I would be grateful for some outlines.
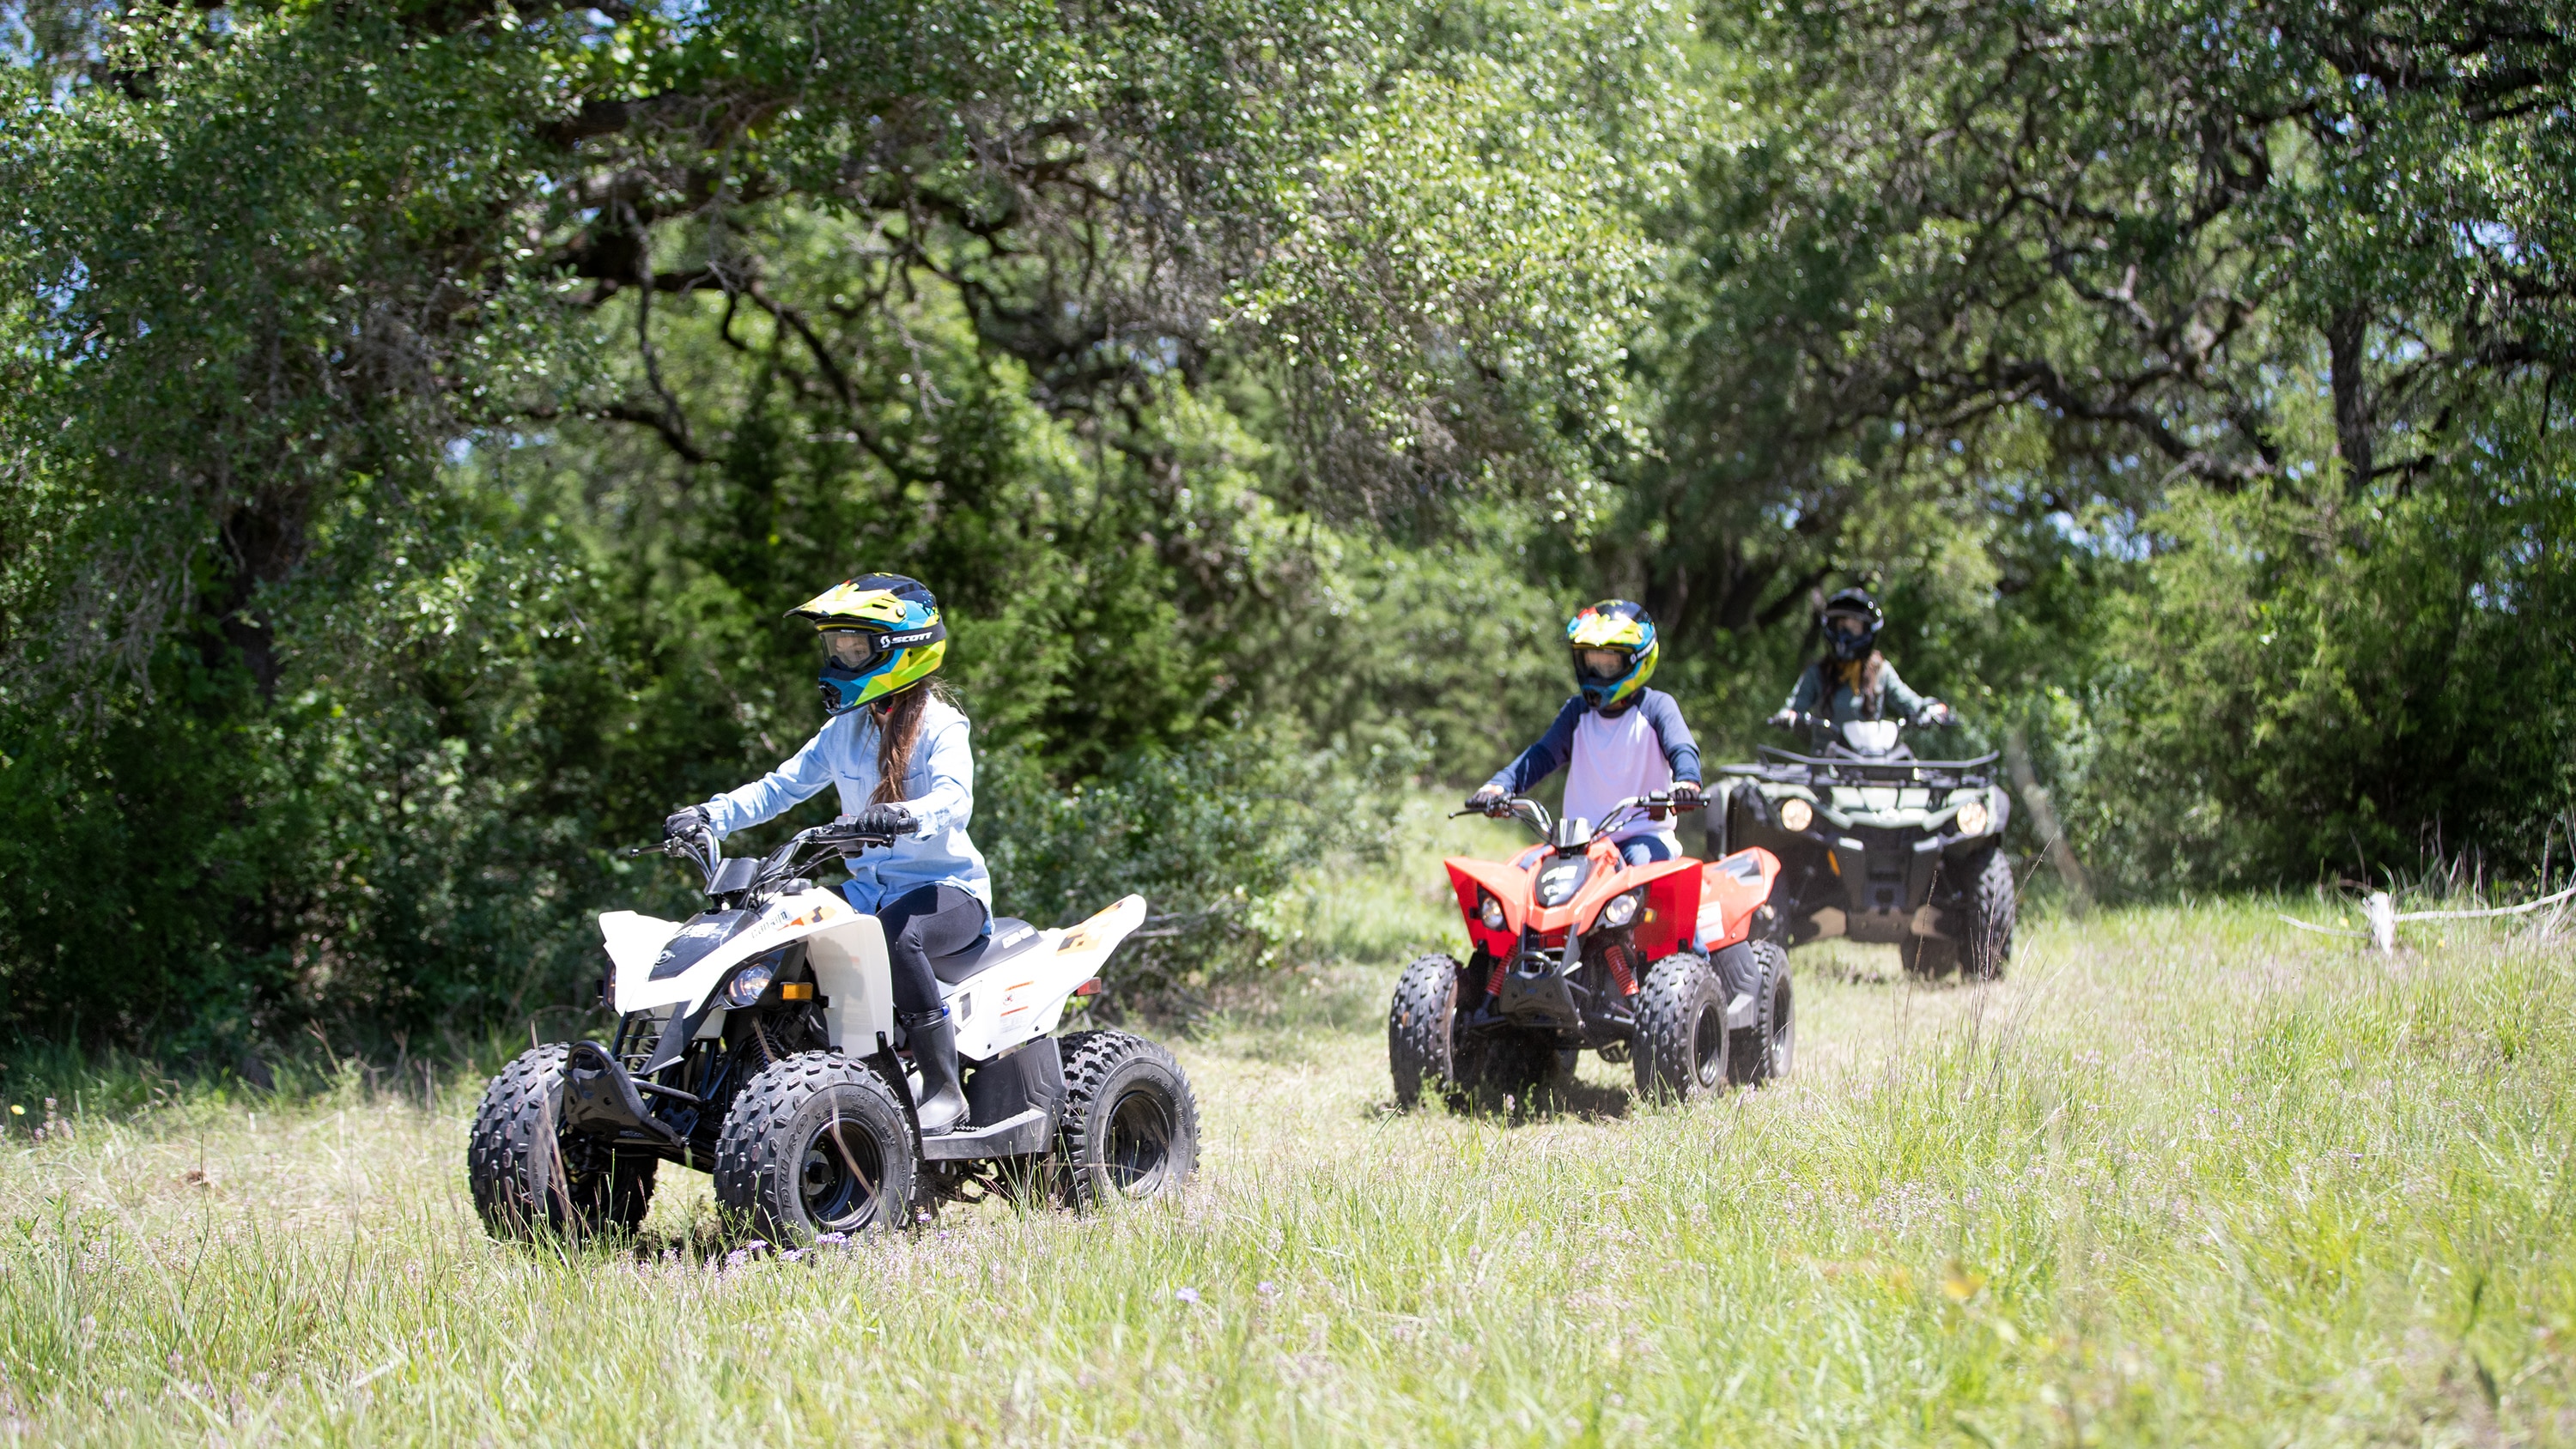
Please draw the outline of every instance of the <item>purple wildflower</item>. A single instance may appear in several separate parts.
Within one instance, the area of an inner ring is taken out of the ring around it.
[[[1179,1302],[1196,1305],[1200,1300],[1200,1294],[1192,1287],[1182,1287],[1174,1291],[1174,1298]]]

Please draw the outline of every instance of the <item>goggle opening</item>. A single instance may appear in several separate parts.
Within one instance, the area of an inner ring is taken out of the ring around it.
[[[1584,680],[1607,683],[1615,681],[1627,673],[1631,664],[1630,654],[1620,649],[1579,648],[1574,651],[1574,666],[1578,677]]]
[[[881,636],[865,630],[824,630],[820,635],[828,664],[863,671],[883,653],[880,643]]]

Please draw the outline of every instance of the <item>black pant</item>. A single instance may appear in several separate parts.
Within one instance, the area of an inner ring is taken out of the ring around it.
[[[886,938],[893,996],[898,1012],[918,1016],[940,1006],[939,986],[931,968],[931,957],[952,954],[970,945],[988,930],[988,914],[982,902],[970,893],[950,885],[921,886],[881,906],[877,914]]]

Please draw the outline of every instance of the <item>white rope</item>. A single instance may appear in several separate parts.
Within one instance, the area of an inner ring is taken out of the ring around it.
[[[2383,953],[2395,950],[2395,928],[2398,923],[2412,921],[2490,918],[2526,913],[2576,897],[2576,884],[2557,893],[2514,906],[2472,910],[2397,913],[2387,892],[2371,892],[2364,905],[2371,929],[2360,931],[2318,925],[2285,915],[2277,917],[2290,926],[2313,933],[2368,939]]]
[[[2399,921],[2482,918],[2524,913],[2576,897],[2576,885],[2557,893],[2515,906],[2476,910],[2456,911],[2433,911],[2401,913],[2394,917]]]

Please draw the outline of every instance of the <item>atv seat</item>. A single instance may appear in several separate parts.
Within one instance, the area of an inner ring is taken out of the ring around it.
[[[933,957],[931,963],[936,978],[945,985],[956,985],[989,968],[1029,954],[1042,948],[1045,937],[1027,921],[1010,918],[994,918],[988,933],[960,951],[945,956]]]

